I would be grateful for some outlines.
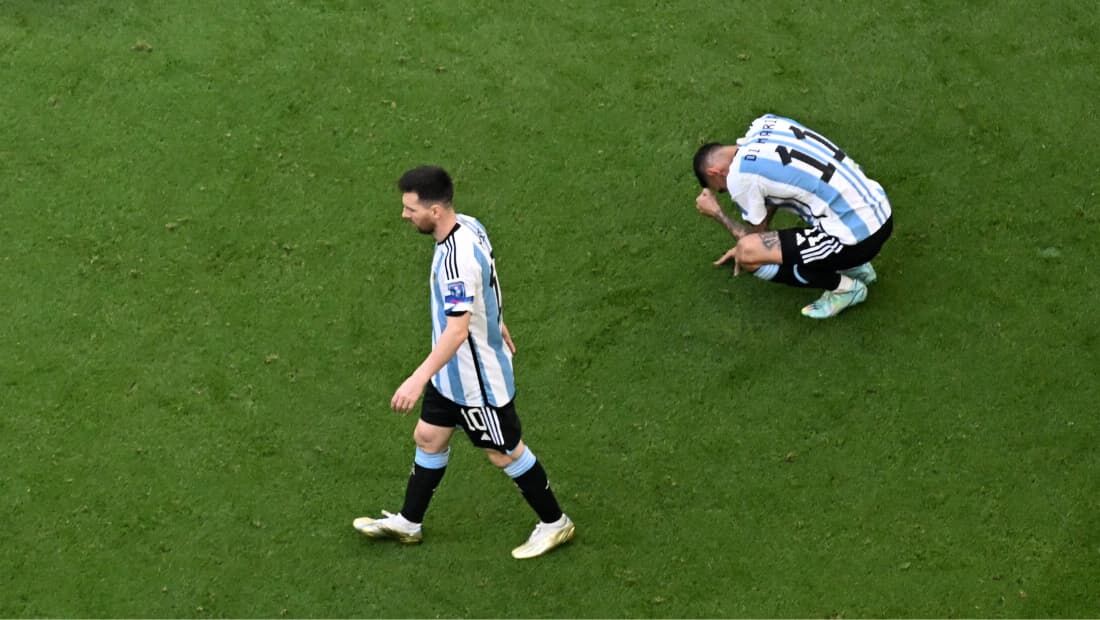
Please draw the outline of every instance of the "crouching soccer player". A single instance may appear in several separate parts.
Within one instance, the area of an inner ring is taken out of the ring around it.
[[[502,316],[502,299],[491,245],[484,227],[472,217],[456,213],[452,204],[454,186],[448,174],[439,167],[424,166],[408,170],[398,182],[403,204],[402,217],[436,242],[430,280],[434,348],[421,365],[401,384],[390,401],[395,412],[409,413],[423,394],[422,412],[413,434],[416,447],[413,468],[408,481],[403,508],[396,514],[383,511],[383,518],[359,517],[352,524],[358,531],[371,538],[394,538],[404,543],[419,543],[422,539],[422,523],[431,498],[446,470],[450,452],[449,443],[456,426],[460,426],[475,446],[482,448],[492,462],[513,480],[540,520],[526,542],[511,551],[516,559],[534,558],[572,539],[575,525],[559,506],[540,461],[521,438],[521,425],[512,400],[515,392],[512,358],[515,348]]]
[[[769,114],[753,120],[746,134],[732,145],[709,143],[699,148],[694,157],[694,171],[703,190],[696,199],[696,210],[722,223],[737,240],[737,244],[715,262],[716,266],[733,261],[735,275],[744,269],[759,278],[796,287],[823,289],[822,297],[802,309],[802,315],[817,319],[829,318],[866,299],[869,285],[877,279],[871,263],[893,231],[892,208],[881,185],[866,176],[861,167],[826,138],[793,120]],[[777,209],[793,211],[807,226],[773,231],[767,229]],[[728,192],[749,227],[731,220],[718,205],[716,194]]]

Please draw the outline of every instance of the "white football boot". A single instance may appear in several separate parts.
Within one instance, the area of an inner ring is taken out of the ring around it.
[[[553,523],[538,523],[526,542],[512,551],[512,556],[517,559],[527,559],[539,556],[567,542],[573,538],[575,531],[574,523],[564,513],[559,520]]]
[[[370,538],[393,538],[404,544],[416,544],[422,541],[422,528],[421,524],[412,523],[399,513],[395,514],[383,510],[383,518],[376,519],[368,517],[356,518],[353,522],[353,527],[361,533]]]

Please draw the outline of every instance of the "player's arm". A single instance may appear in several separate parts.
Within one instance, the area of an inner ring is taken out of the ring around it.
[[[512,339],[512,337],[506,325],[501,321],[501,326],[502,336],[505,343],[508,348],[513,355],[516,353],[516,348]]]
[[[391,407],[395,412],[404,413],[410,412],[421,396],[429,380],[451,360],[461,346],[468,338],[471,313],[464,312],[456,315],[448,315],[446,325],[431,352],[420,365],[401,385],[395,392],[391,400]]]
[[[767,204],[764,189],[756,178],[750,175],[743,175],[738,179],[739,185],[730,188],[731,198],[740,209],[742,217],[745,223],[746,234],[759,233],[768,230],[777,208]]]
[[[739,239],[752,231],[744,225],[738,222],[733,221],[724,211],[719,204],[715,195],[708,189],[703,189],[696,199],[696,207],[699,212],[704,215],[713,218],[724,226],[734,238]]]

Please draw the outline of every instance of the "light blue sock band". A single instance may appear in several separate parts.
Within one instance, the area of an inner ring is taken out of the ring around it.
[[[417,447],[415,453],[414,463],[428,469],[441,469],[447,466],[449,459],[450,449],[449,447],[441,453],[429,453]]]
[[[512,479],[520,477],[532,468],[536,462],[536,458],[530,448],[525,448],[523,455],[520,458],[504,468],[504,472]]]
[[[753,274],[756,277],[761,279],[770,281],[775,277],[779,270],[779,265],[775,264],[766,264],[757,269]]]

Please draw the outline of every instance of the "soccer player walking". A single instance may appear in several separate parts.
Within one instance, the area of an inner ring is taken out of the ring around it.
[[[521,438],[521,425],[513,404],[515,389],[512,362],[515,347],[503,319],[501,294],[491,243],[481,222],[453,210],[453,181],[441,167],[423,166],[408,170],[397,183],[402,194],[403,218],[436,242],[430,280],[433,345],[431,353],[396,390],[390,402],[394,412],[409,413],[423,394],[421,414],[413,433],[416,449],[402,509],[394,515],[383,510],[384,518],[361,517],[354,520],[353,527],[370,538],[394,538],[404,543],[419,543],[422,539],[422,522],[433,493],[444,475],[450,454],[449,443],[456,426],[460,426],[474,445],[483,449],[491,462],[511,477],[540,520],[526,542],[511,552],[517,560],[539,556],[573,538],[575,525],[561,509],[551,489],[544,468]]]
[[[696,199],[696,210],[722,223],[738,241],[714,265],[734,263],[734,275],[745,270],[762,279],[798,287],[824,289],[822,297],[802,309],[802,315],[818,319],[829,318],[866,299],[869,285],[877,279],[871,262],[890,236],[893,228],[891,206],[881,185],[866,176],[859,165],[828,139],[791,119],[768,114],[755,119],[744,136],[731,145],[708,143],[699,148],[694,157],[694,171],[703,190]],[[777,209],[791,210],[805,222],[806,228],[767,230]],[[740,210],[741,216],[751,227],[731,220],[721,209],[715,194],[727,192]]]

